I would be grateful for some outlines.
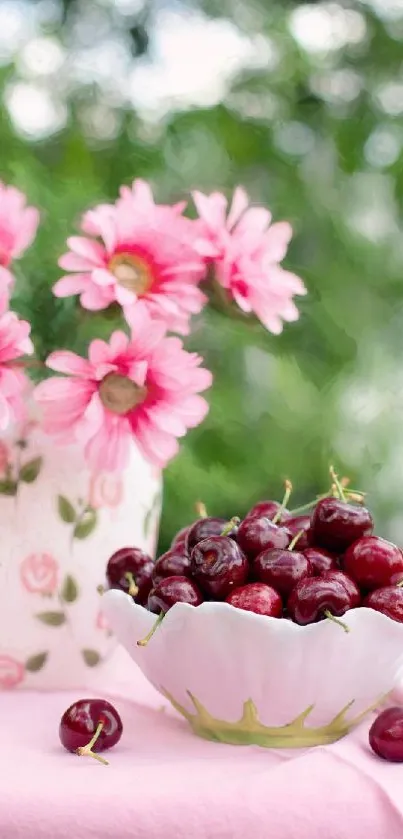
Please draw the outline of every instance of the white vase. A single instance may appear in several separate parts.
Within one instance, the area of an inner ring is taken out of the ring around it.
[[[106,689],[113,685],[118,658],[115,662],[116,642],[101,611],[101,598],[96,587],[104,583],[107,560],[114,551],[124,546],[137,545],[153,556],[156,548],[161,499],[161,476],[159,471],[148,464],[133,444],[130,461],[123,475],[100,474],[92,475],[84,463],[82,452],[76,447],[60,447],[44,435],[37,424],[30,423],[22,435],[0,439],[0,690],[16,688],[43,689],[89,688],[101,684]]]

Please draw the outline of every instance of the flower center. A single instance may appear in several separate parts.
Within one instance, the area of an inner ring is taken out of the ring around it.
[[[99,394],[101,401],[106,408],[112,412],[119,415],[123,415],[127,413],[137,405],[142,403],[145,399],[147,394],[147,389],[144,387],[139,387],[129,378],[116,373],[108,373],[100,383],[99,390]]]
[[[114,275],[119,285],[133,292],[138,296],[145,294],[152,285],[153,279],[148,265],[144,260],[137,256],[127,253],[121,253],[112,257],[109,263],[109,269]]]

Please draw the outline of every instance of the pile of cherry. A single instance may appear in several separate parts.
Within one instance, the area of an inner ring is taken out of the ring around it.
[[[291,489],[287,483],[285,502],[261,501],[250,510],[242,522],[235,518],[228,522],[221,518],[204,515],[176,535],[169,550],[154,562],[138,548],[122,548],[109,559],[106,575],[109,587],[122,589],[136,601],[158,615],[158,623],[177,602],[198,606],[204,601],[224,601],[234,607],[277,618],[286,618],[303,626],[324,619],[336,620],[347,632],[349,628],[338,619],[350,609],[363,606],[378,610],[394,620],[403,622],[403,554],[399,547],[372,533],[374,524],[370,511],[362,504],[363,496],[347,490],[332,472],[335,481],[330,495],[320,498],[309,515],[296,515],[288,511],[286,505]],[[148,638],[138,642],[144,646]]]
[[[275,501],[261,501],[250,510],[242,522],[237,517],[228,522],[221,518],[208,516],[200,504],[200,518],[176,534],[169,550],[154,562],[141,550],[133,547],[120,549],[109,559],[106,574],[109,587],[120,589],[158,616],[149,635],[137,643],[142,646],[148,643],[167,611],[179,602],[196,607],[204,601],[224,601],[233,607],[306,625],[324,619],[336,620],[346,632],[349,627],[339,619],[350,609],[365,606],[381,612],[395,621],[403,622],[403,553],[399,547],[372,533],[374,524],[370,513],[363,503],[364,494],[349,490],[331,469],[332,485],[330,493],[304,508],[291,512],[286,508],[292,488],[288,481],[282,505]],[[103,699],[84,699],[75,703],[63,714],[59,733],[62,744],[69,751],[93,757],[102,763],[108,763],[97,753],[115,745],[122,735],[122,722],[115,708]],[[403,707],[395,707],[382,711],[372,724],[369,734],[370,747],[381,757],[390,761],[403,762]]]

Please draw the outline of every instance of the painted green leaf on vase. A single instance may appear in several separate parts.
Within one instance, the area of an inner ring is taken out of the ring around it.
[[[62,625],[66,622],[66,618],[63,612],[53,611],[48,611],[36,614],[37,619],[43,623],[49,626],[58,627]]]
[[[66,497],[60,494],[57,499],[58,512],[61,519],[66,523],[70,524],[76,522],[76,513],[74,507]]]
[[[94,667],[98,665],[101,661],[101,657],[99,653],[95,650],[86,648],[88,649],[82,649],[81,653],[85,663],[89,667]]]
[[[31,673],[35,673],[39,671],[43,668],[47,661],[48,657],[48,652],[44,652],[31,656],[25,663],[25,670]]]
[[[88,538],[94,530],[96,526],[97,522],[97,513],[93,508],[88,508],[77,523],[74,529],[73,534],[74,538],[82,540]]]
[[[26,483],[33,483],[38,477],[42,467],[43,462],[43,458],[39,456],[24,464],[21,468],[19,474],[19,479]]]
[[[69,574],[65,577],[61,591],[61,598],[67,603],[72,603],[77,600],[79,593],[79,589],[78,585],[73,577]]]

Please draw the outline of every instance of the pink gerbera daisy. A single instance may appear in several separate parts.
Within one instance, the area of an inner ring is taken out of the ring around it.
[[[26,206],[26,198],[24,194],[14,187],[6,185],[0,181],[0,290],[10,286],[14,279],[8,267],[13,260],[21,256],[31,243],[35,237],[39,221],[39,211],[35,208]]]
[[[93,310],[103,309],[116,302],[121,305],[129,322],[136,302],[141,299],[152,317],[163,322],[169,330],[188,335],[190,316],[201,311],[207,299],[197,286],[205,273],[205,262],[193,246],[195,224],[181,215],[185,204],[159,206],[155,204],[149,187],[143,180],[135,180],[131,188],[122,187],[119,200],[113,205],[100,205],[84,215],[81,226],[87,237],[72,237],[68,239],[69,252],[60,258],[59,264],[63,268],[74,273],[59,279],[54,288],[54,293],[61,298],[80,293],[81,306]]]
[[[200,218],[197,246],[200,253],[214,264],[216,280],[236,302],[245,313],[254,313],[269,331],[278,335],[282,330],[284,321],[298,320],[299,312],[292,299],[294,295],[304,295],[306,291],[302,280],[294,274],[282,268],[280,264],[285,256],[293,232],[289,223],[281,222],[271,225],[271,213],[262,207],[250,207],[248,196],[240,186],[235,191],[231,207],[227,216],[227,200],[222,193],[213,193],[208,196],[196,191],[193,196]]]
[[[25,413],[23,396],[28,386],[28,380],[17,362],[23,355],[32,353],[33,349],[32,343],[29,337],[31,324],[18,318],[16,314],[10,311],[8,307],[8,299],[6,293],[0,294],[0,430],[4,431],[12,421],[19,421],[23,419]]]
[[[185,435],[188,428],[198,426],[208,410],[207,402],[197,394],[211,385],[212,377],[209,371],[200,367],[201,357],[185,351],[179,337],[165,337],[165,327],[149,318],[144,305],[140,301],[133,315],[133,332],[131,338],[121,331],[114,332],[108,343],[98,339],[90,343],[88,360],[68,351],[52,352],[46,363],[51,369],[67,374],[70,378],[54,377],[36,386],[36,399],[44,409],[44,430],[65,442],[75,441],[84,445],[86,458],[93,471],[115,471],[123,469],[128,462],[130,443],[133,438],[147,459],[162,468],[178,451],[177,438]]]

